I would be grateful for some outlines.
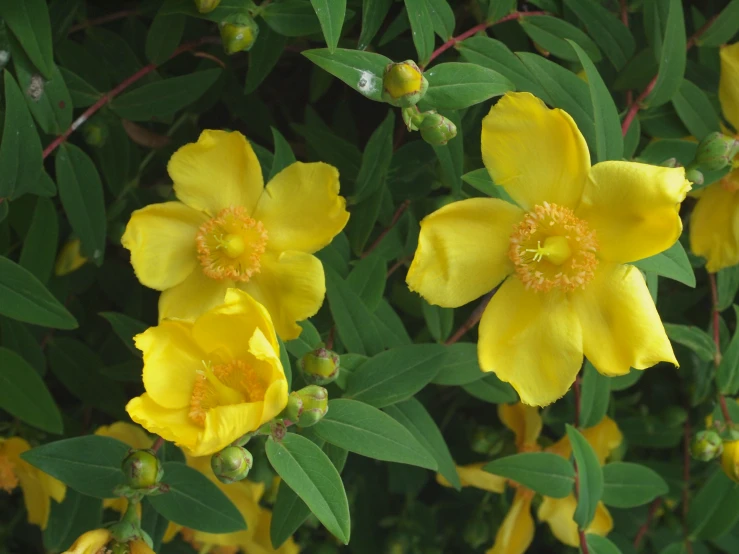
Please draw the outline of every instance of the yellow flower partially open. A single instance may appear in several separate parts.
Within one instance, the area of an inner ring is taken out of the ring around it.
[[[574,381],[585,355],[601,373],[611,376],[627,374],[631,368],[644,369],[664,360],[678,365],[645,281],[637,268],[624,264],[658,254],[676,242],[682,230],[678,209],[690,187],[682,168],[666,168],[631,162],[609,161],[591,166],[587,145],[572,118],[560,109],[548,109],[542,101],[527,93],[507,93],[482,121],[482,159],[495,184],[503,187],[518,205],[491,198],[475,198],[448,204],[422,220],[418,247],[407,277],[409,288],[421,294],[431,304],[455,308],[486,294],[503,282],[483,314],[479,329],[478,356],[482,371],[493,371],[501,380],[511,383],[525,404],[544,406],[563,396]]]
[[[205,312],[193,322],[177,320],[166,320],[135,337],[136,346],[144,353],[143,381],[146,392],[130,401],[126,408],[131,418],[149,431],[177,444],[193,456],[202,456],[215,453],[240,437],[274,418],[287,404],[287,382],[279,356],[279,344],[269,314],[265,308],[246,293],[237,289],[229,289],[225,295],[225,302]]]
[[[133,213],[121,241],[131,253],[131,262],[138,278],[145,286],[162,291],[159,303],[159,317],[192,320],[205,311],[221,303],[228,288],[237,287],[249,293],[268,309],[280,337],[285,340],[296,338],[302,329],[295,323],[316,314],[326,293],[323,266],[312,254],[327,245],[345,226],[349,217],[343,197],[339,196],[339,177],[337,169],[324,163],[294,163],[276,175],[265,187],[259,163],[249,143],[241,133],[205,130],[196,143],[185,145],[172,156],[168,169],[178,201],[150,205]]]
[[[691,215],[690,226],[690,239],[691,249],[694,253],[707,259],[706,268],[709,272],[716,272],[727,267],[739,264],[739,168],[736,168],[718,182],[703,189]],[[720,69],[719,98],[722,111],[728,122],[739,132],[739,42],[729,46],[723,46],[720,51],[721,65]]]
[[[109,552],[105,547],[109,544],[112,538],[110,531],[106,529],[97,529],[87,532],[80,536],[64,554],[99,554]],[[130,554],[155,554],[153,550],[144,542],[139,540],[128,542],[128,546]]]
[[[37,525],[43,530],[47,527],[51,507],[51,499],[61,504],[66,494],[66,485],[28,463],[19,456],[23,453],[31,449],[29,443],[20,437],[13,437],[8,439],[0,439],[0,490],[10,493],[19,485],[21,488],[27,513],[27,519],[29,523]]]

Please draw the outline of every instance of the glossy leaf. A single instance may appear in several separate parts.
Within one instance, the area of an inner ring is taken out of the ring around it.
[[[571,61],[578,61],[578,58],[568,44],[567,39],[571,40],[579,45],[593,61],[599,61],[601,57],[600,50],[590,37],[573,25],[561,19],[545,15],[523,17],[520,21],[521,26],[531,39],[543,49],[560,58]]]
[[[427,0],[404,0],[405,5],[410,23],[414,45],[418,54],[418,59],[421,66],[425,66],[429,59],[434,49],[434,44],[435,40],[433,22],[431,17]]]
[[[679,88],[672,98],[672,103],[681,120],[696,139],[701,140],[710,133],[720,131],[719,117],[706,93],[700,88],[688,80],[683,80]]]
[[[391,62],[390,58],[374,53],[343,49],[337,48],[335,52],[331,53],[326,49],[315,49],[301,52],[312,62],[341,80],[358,92],[371,100],[382,101],[383,75],[385,67]]]
[[[436,65],[424,73],[429,83],[428,89],[423,99],[425,103],[436,109],[463,109],[515,89],[514,84],[502,75],[490,69],[478,65],[466,63],[451,62]]]
[[[723,9],[718,16],[697,40],[697,44],[701,46],[712,47],[720,46],[729,42],[736,34],[739,29],[739,0],[731,0]]]
[[[597,457],[590,444],[576,428],[566,425],[567,433],[572,449],[579,478],[579,487],[577,497],[577,506],[574,516],[575,521],[581,529],[586,529],[594,517],[597,505],[603,495],[604,483],[603,473]]]
[[[681,0],[669,0],[669,14],[667,18],[664,40],[661,47],[661,54],[659,58],[659,68],[656,82],[651,92],[646,99],[646,104],[650,107],[657,107],[671,100],[681,87],[686,65],[686,35],[683,10]]]
[[[694,272],[687,255],[681,243],[678,241],[668,249],[663,252],[650,257],[635,262],[632,264],[644,271],[651,272],[661,275],[680,282],[694,288],[696,284]]]
[[[614,462],[603,467],[604,486],[602,500],[606,505],[621,508],[630,508],[648,503],[660,496],[667,494],[668,486],[664,479],[657,473],[649,468],[638,464],[622,462]]]
[[[52,273],[56,257],[59,228],[58,218],[53,202],[45,198],[38,198],[28,232],[25,237],[19,260],[19,264],[30,272],[42,283],[47,283]]]
[[[715,353],[715,345],[712,338],[706,332],[699,328],[694,326],[679,325],[666,323],[664,325],[668,336],[671,340],[687,347],[691,350],[701,359],[707,361],[713,360]]]
[[[27,0],[19,1],[11,0],[0,2],[0,18],[4,20],[9,29],[20,43],[26,54],[31,61],[47,79],[52,78],[53,59],[51,25],[46,2],[42,0]]]
[[[518,401],[518,397],[515,391],[510,384],[501,381],[493,372],[485,375],[482,379],[469,383],[463,385],[463,389],[470,395],[483,401],[495,404],[510,403]]]
[[[362,21],[361,30],[357,46],[358,50],[363,50],[371,43],[386,17],[392,4],[392,0],[362,0]]]
[[[333,53],[337,47],[346,13],[346,0],[311,0],[311,3],[320,23],[329,51]]]
[[[589,361],[586,361],[583,371],[583,377],[581,390],[580,407],[580,425],[584,428],[592,427],[600,422],[607,413],[610,399],[610,378],[599,373],[592,365]]]
[[[321,25],[312,6],[306,2],[299,0],[286,0],[282,2],[270,3],[263,8],[261,14],[265,22],[276,32],[288,37],[298,37],[317,33],[321,31]]]
[[[167,60],[174,52],[181,41],[185,26],[185,17],[178,14],[168,14],[170,15],[157,14],[153,19],[146,38],[145,51],[146,58],[152,63],[160,64]]]
[[[510,479],[522,485],[543,495],[555,498],[564,498],[570,494],[574,485],[575,472],[571,463],[557,454],[542,452],[529,452],[503,457],[486,464],[483,469],[489,473]]]
[[[687,530],[690,539],[701,538],[710,538],[719,536],[733,527],[739,519],[739,485],[728,478],[718,467],[691,500],[686,520]]]

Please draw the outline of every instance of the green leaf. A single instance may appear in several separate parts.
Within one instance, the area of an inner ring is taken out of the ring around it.
[[[721,393],[733,395],[739,390],[739,331],[735,331],[730,343],[728,347],[721,358],[721,362],[716,371],[716,378],[718,387]],[[734,305],[735,314],[739,317],[739,306]]]
[[[5,113],[2,140],[0,144],[0,198],[16,198],[24,193],[32,190],[40,177],[43,167],[41,143],[32,118],[20,89],[10,73],[7,69],[4,73]]]
[[[448,111],[442,114],[454,123],[457,129],[457,135],[445,145],[432,147],[439,161],[446,184],[451,188],[454,195],[459,195],[462,188],[462,182],[461,177],[464,172],[464,153],[462,119],[458,111]]]
[[[298,338],[286,342],[285,345],[288,352],[298,359],[302,358],[305,354],[317,348],[321,341],[320,335],[313,324],[308,319],[297,323],[303,329]]]
[[[342,342],[349,351],[353,353],[368,355],[373,355],[383,350],[384,346],[382,338],[370,312],[356,293],[352,290],[351,286],[330,268],[325,268],[327,287],[327,296],[332,316],[336,325],[337,332]]]
[[[461,484],[455,463],[450,453],[443,436],[436,423],[421,402],[414,398],[385,408],[385,412],[405,427],[416,439],[436,460],[440,472],[457,490],[461,490]]]
[[[518,401],[518,397],[512,386],[507,383],[502,381],[493,373],[489,373],[482,378],[472,383],[464,384],[462,387],[468,394],[483,401],[495,404],[510,403]]]
[[[282,134],[275,128],[271,126],[272,135],[275,148],[274,157],[271,170],[267,182],[271,181],[278,173],[290,165],[295,163],[296,159],[289,144]]]
[[[411,28],[413,40],[418,55],[419,65],[424,66],[427,64],[434,49],[435,40],[433,22],[429,11],[429,7],[426,0],[404,0]]]
[[[460,386],[476,382],[480,380],[488,374],[482,372],[479,366],[477,354],[477,345],[473,343],[465,343],[459,342],[445,347],[446,354],[441,362],[439,371],[432,381],[435,384],[449,386]]]
[[[165,0],[165,1],[159,13],[163,15],[176,14],[182,14],[219,23],[230,16],[244,12],[244,0],[221,0],[218,6],[213,10],[207,13],[201,13],[197,10],[195,2],[188,0]]]
[[[318,19],[329,51],[333,53],[338,45],[346,13],[346,0],[311,0],[311,3]]]
[[[665,323],[664,326],[668,336],[671,340],[685,346],[691,350],[701,359],[705,361],[713,361],[715,353],[715,345],[711,336],[700,328],[693,326],[671,324]]]
[[[728,478],[721,469],[717,468],[708,480],[692,498],[686,520],[689,539],[718,537],[733,527],[739,518],[739,485]]]
[[[384,184],[392,158],[393,146],[393,133],[395,125],[395,113],[391,110],[369,138],[362,155],[362,161],[356,181],[352,203],[358,203],[368,199],[373,194]]]
[[[167,60],[174,52],[181,40],[183,35],[186,21],[184,16],[177,14],[163,14],[159,13],[154,18],[151,23],[147,34],[145,46],[145,54],[150,63],[160,64]]]
[[[4,317],[0,317],[0,333],[3,345],[21,355],[23,359],[30,363],[37,373],[43,376],[46,372],[46,359],[44,354],[37,339],[26,324]]]
[[[7,26],[11,32],[20,43],[26,54],[31,61],[47,79],[52,78],[53,59],[51,25],[46,2],[42,0],[29,0],[17,1],[12,0],[0,2],[0,19],[4,19]]]
[[[280,360],[286,377],[287,383],[287,388],[289,392],[292,388],[293,376],[293,371],[288,352],[283,341],[278,337],[278,341],[280,349]]]
[[[432,107],[438,109],[450,109],[454,110],[463,109],[485,101],[490,98],[502,95],[507,92],[515,89],[513,83],[501,74],[482,66],[470,63],[449,62],[437,65],[425,72],[429,85],[423,101]]]
[[[210,479],[200,472],[180,462],[163,462],[164,475],[161,481],[170,487],[168,493],[147,497],[153,507],[168,520],[183,526],[208,533],[229,533],[247,529],[241,514],[228,498]]]
[[[429,452],[413,436],[405,427],[390,416],[376,408],[358,401],[343,398],[330,400],[328,412],[320,422],[312,428],[318,436],[328,442],[351,452],[379,460],[413,465],[437,471],[437,463]]]
[[[566,428],[568,437],[570,441],[577,469],[579,485],[577,496],[578,503],[575,511],[574,518],[580,529],[587,529],[594,516],[598,503],[602,497],[604,486],[603,472],[599,463],[597,456],[589,443],[577,429],[567,423]]]
[[[486,168],[481,168],[462,175],[462,180],[487,196],[494,198],[499,198],[515,205],[515,203],[503,187],[495,184]]]
[[[31,222],[23,243],[19,260],[19,264],[30,272],[42,283],[48,282],[54,266],[56,255],[59,230],[58,218],[55,207],[52,201],[45,198],[38,198]]]
[[[393,0],[363,0],[362,5],[362,23],[360,35],[357,46],[358,50],[364,50],[371,42],[380,28],[388,13]]]
[[[660,496],[666,495],[669,489],[668,485],[662,477],[650,468],[638,464],[622,462],[614,462],[602,467],[604,484],[602,501],[607,505],[619,508],[630,508],[646,504]]]
[[[315,49],[302,52],[310,61],[341,80],[358,92],[369,99],[381,102],[382,98],[384,69],[393,60],[376,53],[366,52],[337,48],[333,54],[326,49]]]
[[[148,328],[148,325],[131,317],[121,313],[111,312],[100,312],[99,315],[106,319],[111,325],[115,333],[126,346],[129,350],[138,356],[142,358],[142,352],[136,348],[133,340],[134,336],[143,332]]]
[[[519,19],[520,25],[529,37],[543,49],[562,59],[570,61],[578,61],[578,57],[567,42],[568,39],[577,43],[593,61],[600,61],[601,55],[599,48],[586,34],[572,24],[561,19],[545,15],[526,16]]]
[[[681,87],[686,65],[686,35],[683,8],[680,0],[670,0],[664,40],[661,47],[661,53],[659,57],[659,68],[656,82],[651,92],[647,97],[645,104],[651,108],[659,106],[671,100]]]
[[[383,298],[386,282],[387,267],[385,262],[380,256],[373,252],[372,254],[357,261],[347,278],[346,281],[362,300],[369,310],[375,311],[379,306]]]
[[[612,542],[608,539],[599,535],[591,533],[587,533],[585,536],[587,545],[589,550],[589,554],[622,554],[620,549]]]
[[[0,314],[4,315],[16,320],[43,326],[61,329],[73,329],[78,326],[77,321],[63,305],[59,303],[56,299],[33,274],[7,258],[0,256]]]
[[[72,229],[80,239],[82,253],[99,266],[102,265],[106,244],[106,215],[102,183],[94,163],[80,148],[66,142],[59,147],[55,161],[55,165],[60,198]]]
[[[222,73],[220,68],[199,71],[185,75],[157,81],[137,88],[129,92],[122,94],[111,101],[110,106],[120,117],[134,121],[145,121],[170,115],[190,105],[200,98],[215,82]]]
[[[739,288],[739,265],[723,269],[717,272],[717,281],[718,307],[719,311],[724,311],[732,304]]]
[[[6,348],[0,346],[0,408],[30,425],[37,428],[50,433],[59,434],[63,432],[62,417],[54,400],[41,377],[26,361],[17,354]]]
[[[351,528],[348,502],[341,477],[331,461],[319,447],[305,437],[292,433],[287,433],[281,441],[277,442],[270,438],[266,442],[266,452],[272,466],[288,486],[302,499],[326,528],[330,532],[346,545],[349,541]]]
[[[249,52],[249,63],[246,78],[244,92],[246,94],[250,94],[255,91],[275,66],[283,52],[289,38],[274,31],[268,26],[260,21],[260,30],[258,39]]]
[[[517,4],[516,0],[491,0],[488,4],[488,11],[486,20],[489,22],[495,22],[515,10]]]
[[[712,47],[717,47],[725,44],[731,40],[739,30],[739,0],[732,0],[719,14],[717,18],[713,21],[705,32],[698,38],[696,42],[699,46]]]
[[[288,37],[298,37],[317,33],[321,31],[321,25],[311,5],[300,0],[286,0],[282,2],[270,3],[261,9],[261,14],[265,22],[276,32]]]
[[[129,450],[129,446],[118,440],[109,437],[94,435],[87,435],[45,444],[34,448],[21,454],[22,459],[81,493],[98,498],[114,498],[113,489],[117,486],[123,484],[124,476],[121,470],[121,463]]]
[[[66,491],[63,502],[59,503],[55,502],[50,503],[49,517],[47,525],[43,532],[43,546],[50,552],[65,552],[80,535],[92,529],[101,527],[103,511],[102,499],[81,494],[71,488]]]
[[[718,115],[706,93],[699,87],[687,80],[683,80],[678,90],[671,99],[673,105],[681,120],[696,139],[701,140],[710,133],[720,131],[720,124]]]
[[[619,115],[612,96],[595,66],[583,49],[575,42],[568,39],[567,41],[575,51],[586,73],[593,110],[595,128],[596,150],[596,160],[600,162],[610,160],[620,160],[623,156],[623,138]]]
[[[442,342],[446,340],[451,332],[454,321],[454,311],[450,308],[443,308],[436,305],[432,305],[425,301],[421,304],[422,311],[428,330],[432,337],[437,342]]]
[[[680,241],[676,241],[670,248],[658,254],[632,263],[635,266],[644,271],[658,274],[680,282],[690,287],[695,287],[696,284],[694,272],[687,255]]]
[[[449,39],[454,35],[455,21],[455,16],[453,11],[447,0],[428,0],[427,7],[433,23],[434,32],[444,41]]]
[[[610,378],[599,373],[593,366],[590,361],[586,361],[583,372],[582,392],[580,402],[580,424],[584,429],[598,424],[606,414],[608,409],[610,397]]]
[[[575,472],[571,462],[556,454],[544,452],[530,452],[517,454],[500,458],[486,464],[483,469],[489,473],[510,479],[543,495],[554,498],[565,498],[570,494],[574,485]]]
[[[434,378],[440,368],[445,354],[443,346],[434,344],[416,344],[391,349],[376,355],[360,366],[358,370],[352,373],[348,380],[344,396],[381,408],[407,399],[413,396]]]
[[[611,12],[598,2],[591,0],[564,0],[565,5],[581,20],[590,35],[605,55],[617,70],[622,69],[635,52],[635,40],[628,28]]]

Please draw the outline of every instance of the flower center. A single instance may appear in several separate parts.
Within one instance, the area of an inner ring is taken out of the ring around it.
[[[13,491],[19,484],[18,478],[14,470],[14,465],[6,455],[0,455],[0,489],[9,492]]]
[[[592,280],[598,262],[596,258],[597,242],[594,230],[590,230],[586,222],[576,217],[571,209],[545,202],[526,214],[521,222],[514,226],[514,230],[511,236],[508,254],[514,264],[516,273],[527,289],[544,292],[557,288],[566,291],[572,291],[578,288],[583,288]]]
[[[204,274],[213,279],[226,279],[246,282],[261,269],[260,259],[265,250],[268,237],[267,232],[262,223],[248,216],[244,207],[231,207],[223,210],[201,226],[196,235],[196,244],[199,258]]]
[[[255,402],[263,400],[266,390],[266,386],[257,373],[249,364],[240,360],[235,360],[225,364],[213,365],[209,362],[203,361],[203,369],[197,371],[196,381],[191,395],[189,416],[192,421],[200,425],[204,425],[208,411],[216,407],[235,404]]]

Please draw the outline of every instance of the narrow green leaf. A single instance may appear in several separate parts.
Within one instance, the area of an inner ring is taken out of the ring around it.
[[[434,49],[435,40],[433,23],[426,0],[404,0],[405,5],[410,23],[414,45],[418,54],[419,63],[422,67],[426,65]]]
[[[38,374],[42,376],[46,374],[46,358],[38,340],[31,331],[28,325],[6,317],[0,317],[0,333],[3,345],[21,355],[35,370]]]
[[[604,486],[602,500],[607,505],[619,508],[630,508],[646,504],[660,496],[667,494],[669,489],[667,484],[661,476],[650,468],[638,464],[622,462],[614,462],[603,467]]]
[[[728,347],[723,354],[721,358],[721,362],[716,373],[717,384],[721,393],[733,395],[739,390],[739,330],[735,332]],[[734,305],[735,314],[739,317],[739,306]]]
[[[448,337],[451,332],[454,320],[454,310],[451,308],[443,308],[436,305],[432,305],[425,301],[421,304],[422,311],[427,328],[433,339],[437,342],[444,342]]]
[[[680,0],[669,0],[669,14],[667,18],[666,28],[659,58],[659,68],[656,82],[651,92],[646,99],[646,105],[652,108],[659,106],[671,100],[678,91],[682,83],[686,65],[686,36],[683,7]]]
[[[543,495],[554,498],[564,498],[570,494],[574,485],[575,472],[571,462],[556,454],[543,452],[534,452],[532,453],[522,453],[500,458],[486,464],[483,468],[487,472],[510,479]]]
[[[442,114],[455,124],[458,134],[445,145],[439,146],[432,146],[439,160],[445,182],[451,188],[453,195],[459,195],[462,188],[462,181],[461,177],[464,172],[463,168],[464,164],[464,152],[462,120],[459,111],[448,111]]]
[[[589,554],[622,554],[620,549],[612,542],[608,539],[599,535],[591,533],[587,533],[585,536],[587,545],[589,550]]]
[[[570,441],[577,468],[579,487],[577,498],[578,502],[574,518],[580,529],[587,529],[594,516],[598,503],[602,497],[604,486],[603,472],[599,463],[597,456],[589,443],[577,429],[568,424],[566,425],[567,435]]]
[[[30,425],[47,432],[61,435],[63,429],[62,417],[54,400],[41,377],[26,361],[17,354],[6,348],[0,346],[0,408]]]
[[[393,134],[395,123],[395,115],[393,111],[388,111],[387,115],[383,121],[375,130],[370,137],[365,147],[362,157],[362,161],[356,181],[353,203],[358,203],[368,199],[373,194],[383,185],[392,159],[393,143]]]
[[[287,433],[280,443],[268,438],[266,445],[266,452],[272,466],[288,486],[295,491],[326,528],[330,532],[345,544],[349,542],[351,528],[348,502],[341,477],[331,461],[319,447],[305,437],[292,433]]]
[[[739,265],[723,269],[717,272],[718,311],[723,311],[732,305],[739,289]]]
[[[30,60],[48,80],[52,77],[53,55],[51,25],[46,2],[42,0],[11,0],[0,2],[0,19],[4,19],[7,26],[11,32],[20,43]]]
[[[451,62],[436,65],[424,73],[428,81],[429,85],[423,101],[432,107],[438,109],[450,109],[454,110],[463,109],[480,103],[492,97],[498,96],[515,89],[513,83],[507,78],[493,70],[479,65],[468,63]]]
[[[703,90],[688,80],[683,80],[679,88],[675,93],[671,100],[677,114],[693,136],[700,141],[710,133],[720,131],[719,117],[711,101]]]
[[[382,98],[384,68],[393,61],[386,57],[376,53],[358,51],[337,48],[332,54],[326,49],[315,49],[302,52],[308,59],[329,73],[338,78],[358,92],[369,99],[381,102]]]
[[[582,391],[580,401],[580,423],[583,428],[591,427],[598,424],[606,414],[608,409],[610,397],[610,378],[601,374],[591,365],[590,361],[586,361],[583,372]]]
[[[371,42],[380,28],[387,15],[392,4],[392,0],[363,0],[362,5],[362,25],[357,47],[360,50],[364,50]]]
[[[19,260],[19,264],[30,272],[42,283],[47,283],[51,275],[56,258],[59,228],[58,219],[55,207],[52,201],[45,198],[38,198],[31,222],[23,243]]]
[[[680,241],[676,241],[671,247],[663,252],[647,258],[633,262],[633,265],[644,271],[658,274],[680,282],[690,287],[695,287],[696,284],[694,272],[687,255]]]
[[[387,265],[381,257],[373,252],[372,254],[357,261],[346,280],[353,290],[361,299],[367,308],[372,311],[376,310],[382,301],[386,283],[387,275]]]
[[[50,552],[65,552],[82,533],[102,526],[103,505],[101,499],[81,494],[70,488],[66,491],[63,503],[51,502],[47,526],[43,533],[43,546]]]
[[[329,51],[333,53],[338,45],[346,13],[346,0],[311,0],[311,3],[320,23],[322,31],[328,47]]]
[[[345,399],[329,400],[329,409],[325,417],[312,428],[319,437],[336,446],[358,454],[379,460],[413,465],[437,471],[437,463],[431,455],[413,436],[406,428],[391,417],[374,407],[355,400]]]
[[[705,361],[713,361],[715,353],[715,345],[711,336],[700,328],[693,326],[671,324],[665,323],[664,326],[668,336],[671,340],[685,346],[691,350],[701,359]]]
[[[302,358],[305,354],[313,350],[318,347],[321,341],[320,335],[313,324],[308,320],[303,320],[297,324],[302,327],[302,331],[298,338],[289,341],[285,343],[286,348],[288,352],[298,359]]]
[[[449,39],[454,35],[455,21],[455,16],[453,11],[447,0],[428,0],[427,7],[433,23],[434,32],[444,41]]]
[[[498,21],[499,19],[515,10],[517,4],[516,0],[490,0],[488,6],[487,21],[492,22]]]
[[[148,325],[122,313],[112,312],[100,312],[99,315],[106,319],[111,325],[115,333],[131,352],[132,352],[141,358],[142,352],[136,348],[133,340],[134,336],[143,332],[147,329]]]
[[[275,67],[287,44],[288,38],[274,31],[260,20],[258,21],[260,30],[258,39],[249,52],[249,63],[247,71],[244,92],[246,94],[250,94],[254,92]]]
[[[321,25],[311,5],[300,0],[286,0],[284,1],[271,3],[262,8],[261,14],[265,22],[276,32],[288,37],[299,37],[313,34],[321,31]]]
[[[167,60],[174,52],[181,40],[183,35],[186,21],[184,16],[177,14],[170,14],[166,15],[159,13],[154,18],[150,24],[146,39],[145,48],[145,54],[150,63],[160,64]]]
[[[577,43],[593,61],[600,61],[601,57],[600,50],[590,37],[573,25],[565,20],[545,15],[526,16],[519,19],[520,25],[533,41],[545,50],[562,59],[570,61],[578,61],[578,56],[574,54],[567,41],[568,39]]]
[[[473,343],[465,343],[459,342],[452,345],[447,346],[445,350],[446,354],[440,364],[440,369],[432,381],[435,384],[449,386],[460,386],[476,382],[480,380],[488,374],[482,372],[479,366],[477,354],[477,345]]]
[[[721,469],[717,468],[709,479],[691,499],[690,506],[686,520],[689,539],[704,538],[713,538],[721,535],[731,529],[739,519],[739,485],[729,479]]]
[[[292,367],[289,355],[287,350],[283,341],[278,337],[278,341],[280,349],[280,359],[286,378],[288,387],[288,391],[292,390],[293,374]]]
[[[739,29],[739,0],[732,0],[719,14],[704,33],[697,39],[698,46],[713,47],[717,47],[727,43],[734,37]]]
[[[483,401],[495,404],[509,403],[516,402],[518,398],[517,394],[510,384],[502,381],[493,373],[488,373],[483,378],[468,384],[464,384],[462,387],[468,394]]]
[[[272,127],[271,128],[275,150],[272,167],[267,181],[271,180],[281,171],[296,161],[296,159],[289,144],[282,134],[275,128]]]

